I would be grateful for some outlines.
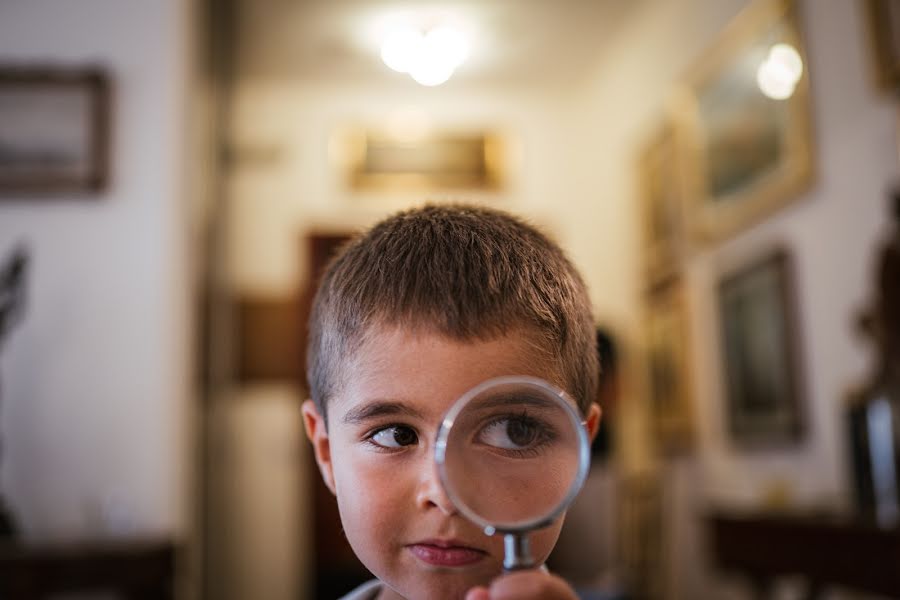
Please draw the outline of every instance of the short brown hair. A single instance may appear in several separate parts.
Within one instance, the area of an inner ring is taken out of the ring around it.
[[[461,205],[427,206],[395,214],[348,244],[329,265],[318,289],[310,318],[307,374],[311,397],[324,417],[327,403],[341,389],[341,368],[374,326],[400,325],[435,332],[455,340],[486,340],[520,329],[534,335],[537,346],[555,364],[570,394],[585,414],[595,397],[598,374],[593,322],[588,296],[581,277],[559,247],[534,228],[509,214],[485,208]]]

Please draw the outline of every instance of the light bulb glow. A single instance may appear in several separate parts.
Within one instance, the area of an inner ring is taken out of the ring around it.
[[[417,61],[409,73],[412,78],[418,83],[425,86],[431,87],[439,85],[447,81],[452,76],[454,69],[441,64],[424,61]]]
[[[419,32],[409,29],[398,29],[393,31],[386,37],[381,49],[381,58],[388,67],[397,72],[406,73],[410,71],[413,60],[423,43],[423,37]]]
[[[448,26],[439,26],[429,31],[424,35],[411,29],[395,30],[384,40],[381,51],[381,56],[386,65],[396,71],[410,74],[415,81],[426,86],[440,85],[450,78],[458,66],[464,62],[468,55],[468,42],[463,34],[457,30]]]
[[[797,50],[791,45],[783,43],[773,45],[769,52],[769,59],[774,63],[778,64],[789,72],[795,81],[799,80],[803,72],[803,62]]]
[[[763,94],[772,99],[783,100],[790,98],[794,92],[803,72],[803,63],[798,52],[790,45],[781,43],[771,47],[767,57],[760,65],[756,74],[757,83]]]
[[[468,44],[463,35],[456,29],[446,26],[441,26],[428,32],[424,39],[425,48],[431,60],[453,70],[464,62],[468,54]]]
[[[792,81],[781,78],[770,70],[760,68],[757,74],[757,83],[763,94],[769,98],[776,100],[784,100],[790,98],[794,93],[796,86]]]

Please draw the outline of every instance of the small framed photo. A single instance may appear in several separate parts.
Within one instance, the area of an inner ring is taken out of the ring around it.
[[[682,198],[683,194],[681,171],[673,128],[667,124],[660,127],[645,145],[638,160],[638,172],[643,226],[645,278],[650,288],[662,284],[676,275],[684,249],[683,212]]]
[[[900,3],[896,0],[866,0],[866,4],[874,58],[874,68],[878,84],[885,89],[900,93]]]
[[[690,349],[685,288],[679,278],[649,292],[647,301],[645,327],[649,386],[650,418],[653,430],[661,452],[667,454],[687,451],[692,447],[694,431],[690,373]]]
[[[95,193],[103,189],[107,183],[109,151],[109,81],[104,71],[97,69],[71,70],[13,67],[0,67],[0,197],[15,195],[39,196],[66,193]]]
[[[801,360],[799,354],[800,341],[796,319],[795,296],[790,257],[785,249],[778,249],[764,257],[722,278],[718,286],[718,300],[723,351],[728,427],[732,440],[739,446],[757,446],[776,445],[797,441],[803,433]]]
[[[733,21],[690,73],[676,95],[673,107],[684,152],[687,193],[690,203],[687,213],[692,237],[700,242],[719,242],[759,222],[800,197],[812,180],[813,166],[808,67],[792,0],[754,0]]]

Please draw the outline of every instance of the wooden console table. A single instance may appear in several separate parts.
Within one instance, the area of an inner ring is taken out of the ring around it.
[[[713,558],[719,568],[742,573],[750,578],[760,598],[768,597],[775,579],[782,576],[797,575],[805,577],[809,583],[809,598],[816,598],[826,586],[837,585],[856,590],[900,598],[900,527],[881,529],[872,524],[839,518],[735,513],[712,513],[707,519]]]
[[[39,600],[58,594],[93,591],[113,592],[123,599],[134,600],[168,600],[174,597],[175,546],[169,541],[130,541],[120,542],[87,543],[55,546],[0,545],[0,598],[14,600]]]

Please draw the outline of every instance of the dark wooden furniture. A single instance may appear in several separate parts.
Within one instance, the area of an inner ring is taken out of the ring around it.
[[[804,576],[809,583],[808,596],[815,599],[825,587],[835,585],[860,591],[900,598],[900,526],[889,529],[881,529],[872,524],[847,518],[756,514],[741,514],[713,513],[707,519],[713,558],[718,568],[740,572],[751,579],[761,599],[769,596],[772,585],[778,577],[792,575]]]
[[[45,546],[11,545],[0,545],[0,598],[11,600],[39,600],[58,594],[96,591],[113,593],[124,600],[168,600],[174,597],[175,546],[169,541],[128,541]]]

